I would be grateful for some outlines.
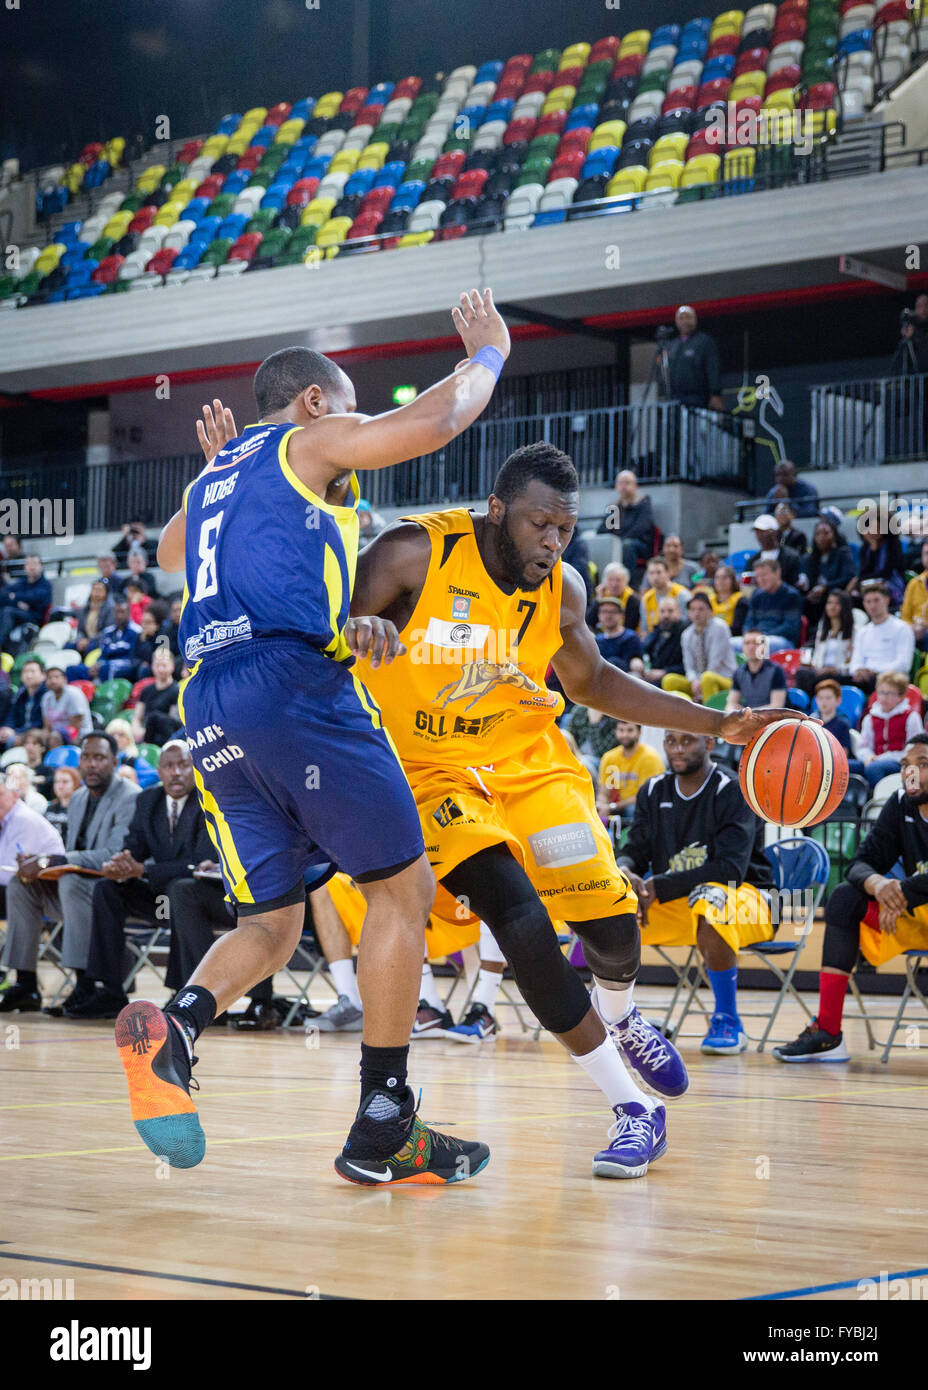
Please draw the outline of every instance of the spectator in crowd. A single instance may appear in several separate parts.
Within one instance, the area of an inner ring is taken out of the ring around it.
[[[139,518],[135,518],[123,524],[119,538],[113,547],[112,552],[118,563],[124,564],[133,549],[141,549],[152,562],[156,561],[157,541],[147,537],[145,525]]]
[[[115,603],[113,624],[101,632],[99,646],[100,658],[91,675],[100,681],[131,676],[134,657],[135,642],[140,630],[130,619],[129,605],[123,598]]]
[[[632,662],[631,669],[650,684],[661,686],[665,678],[675,676],[682,677],[684,668],[681,642],[684,626],[676,598],[668,594],[660,599],[658,605],[658,622],[645,639],[643,646],[649,664],[647,670],[639,657]]]
[[[624,627],[624,615],[620,599],[607,595],[598,601],[598,625],[600,630],[596,635],[596,641],[604,660],[624,671],[629,671],[631,661],[642,656],[642,645],[637,633]]]
[[[809,548],[808,540],[805,533],[793,525],[797,514],[792,504],[787,501],[780,501],[773,509],[773,514],[780,532],[780,545],[785,548],[792,549],[802,557]]]
[[[179,597],[171,600],[169,616],[162,626],[162,633],[167,638],[171,652],[176,659],[180,656],[179,637],[179,626],[182,607],[182,601]]]
[[[713,577],[709,595],[714,616],[721,618],[726,622],[733,636],[741,637],[749,600],[742,594],[738,576],[733,568],[727,565],[719,565]]]
[[[77,767],[63,765],[54,769],[52,788],[53,798],[45,811],[45,818],[63,837],[66,832],[67,822],[67,809],[73,795],[81,785],[80,773]],[[64,847],[62,842],[61,853]]]
[[[142,614],[139,626],[140,630],[134,646],[132,680],[136,681],[151,675],[151,662],[155,651],[159,644],[168,645],[161,631],[162,624],[166,611],[165,607],[158,601],[152,601]]]
[[[593,594],[593,580],[588,546],[577,525],[574,529],[570,540],[561,557],[563,563],[571,565],[579,574],[586,590],[588,605]]]
[[[810,695],[824,676],[828,675],[846,683],[852,683],[851,664],[855,632],[851,599],[843,590],[835,589],[829,592],[825,601],[823,614],[815,631],[809,660],[800,665],[795,674],[794,680],[797,687]]]
[[[682,540],[679,535],[671,534],[665,537],[662,549],[662,553],[667,563],[671,581],[679,583],[688,591],[692,586],[694,577],[698,570],[698,566],[693,562],[685,560]]]
[[[631,587],[629,570],[622,564],[614,562],[606,565],[603,570],[601,581],[595,588],[593,601],[588,612],[588,622],[595,628],[597,616],[597,600],[607,596],[618,599],[624,614],[624,626],[631,631],[639,631],[641,616],[640,599]]]
[[[781,500],[788,500],[793,506],[796,516],[801,517],[815,517],[819,511],[819,501],[817,491],[813,485],[798,478],[796,466],[791,460],[782,460],[775,466],[774,483],[763,500],[772,507]]]
[[[864,764],[854,756],[849,721],[839,713],[838,708],[842,695],[841,685],[834,678],[826,678],[815,685],[814,694],[818,712],[824,727],[844,748],[848,761],[849,772],[859,775],[864,775]]]
[[[675,313],[675,322],[678,336],[671,340],[666,350],[667,376],[667,399],[680,402],[685,405],[723,411],[718,350],[714,340],[699,328],[696,312],[689,305],[681,305]]]
[[[127,591],[129,582],[135,582],[145,595],[153,598],[157,592],[156,584],[148,569],[148,555],[146,551],[137,547],[129,551],[127,562],[128,573],[124,578],[123,585]]]
[[[892,360],[890,375],[895,376],[922,375],[928,373],[928,294],[921,294],[916,297],[913,310],[901,316],[900,338]]]
[[[169,651],[163,647],[157,647],[153,653],[151,670],[154,682],[140,692],[132,717],[131,731],[134,739],[162,745],[182,726],[176,712],[180,688],[174,678],[174,661]]]
[[[117,574],[118,565],[116,556],[110,552],[106,552],[98,557],[97,564],[100,578],[106,583],[109,596],[114,600],[123,592],[123,583]]]
[[[17,853],[41,855],[62,853],[64,848],[62,838],[54,826],[24,804],[16,787],[5,779],[0,779],[0,915],[7,916],[6,897],[7,887],[15,870],[11,866],[15,864]],[[0,1000],[6,997],[0,993]]]
[[[729,691],[737,664],[731,641],[731,633],[723,619],[713,616],[709,595],[700,590],[692,594],[686,606],[690,624],[683,630],[681,640],[684,671],[683,677],[669,675],[662,683],[664,689],[690,695],[694,701],[701,703],[721,691]]]
[[[96,731],[82,739],[80,769],[83,785],[70,799],[64,852],[40,853],[32,849],[17,854],[18,871],[7,890],[7,932],[3,958],[4,967],[17,969],[16,994],[12,985],[0,997],[0,1011],[37,1011],[42,1007],[37,982],[38,945],[44,918],[62,922],[61,965],[76,972],[77,983],[62,1007],[71,1007],[94,992],[85,975],[92,919],[92,898],[95,879],[75,872],[51,881],[38,879],[42,870],[65,863],[97,870],[123,846],[138,790],[115,776],[116,750],[114,741],[107,735]]]
[[[22,737],[21,744],[26,756],[26,764],[32,771],[34,775],[33,785],[39,794],[48,798],[51,793],[52,777],[53,769],[45,768],[44,761],[48,748],[46,733],[43,729],[28,729]]]
[[[848,981],[861,953],[871,966],[878,967],[907,950],[923,949],[928,941],[925,924],[928,898],[924,868],[928,857],[928,734],[915,735],[904,751],[899,766],[904,784],[899,794],[888,798],[849,866],[845,880],[826,899],[818,1014],[793,1042],[773,1048],[773,1056],[784,1062],[846,1061],[850,1058],[842,1035],[842,1016]],[[901,858],[903,875],[897,878],[893,870]]]
[[[88,733],[94,728],[88,698],[78,686],[68,684],[65,669],[55,661],[49,661],[46,666],[45,676],[47,689],[42,698],[41,707],[44,726],[47,731],[58,730],[66,741],[70,741],[69,727],[77,728],[78,738]]]
[[[144,591],[135,577],[131,577],[126,581],[125,595],[130,611],[130,620],[141,628],[142,617],[153,601],[151,597]]]
[[[801,558],[797,552],[781,545],[780,530],[773,516],[765,513],[755,520],[753,529],[759,549],[748,558],[747,569],[754,569],[759,560],[773,560],[779,563],[784,583],[796,588],[801,572]]]
[[[41,627],[52,600],[52,590],[50,582],[44,577],[42,562],[37,555],[30,554],[25,557],[23,577],[6,586],[0,593],[0,647],[6,650],[12,631],[23,622],[30,622]]]
[[[663,556],[655,556],[648,562],[646,574],[648,587],[642,598],[643,617],[645,632],[649,632],[658,624],[658,605],[661,598],[674,597],[681,606],[688,601],[689,593],[682,585],[671,580],[668,563]]]
[[[802,600],[798,590],[782,581],[780,565],[776,560],[760,559],[754,567],[755,588],[750,598],[745,616],[745,628],[761,632],[768,638],[768,650],[779,651],[797,647],[800,641]],[[733,639],[736,644],[743,639]]]
[[[44,667],[38,657],[25,662],[20,672],[21,684],[8,711],[8,723],[0,729],[0,740],[8,746],[29,728],[41,728],[43,724],[41,702],[47,690]]]
[[[719,555],[712,548],[703,551],[700,557],[700,567],[694,578],[703,584],[710,586],[721,563]]]
[[[9,535],[4,538],[0,550],[0,576],[3,582],[11,582],[22,577],[24,570],[24,558],[21,541],[17,536]]]
[[[852,581],[849,591],[862,599],[867,585],[874,581],[880,581],[888,588],[892,608],[898,608],[903,600],[905,588],[905,565],[901,542],[898,535],[889,530],[883,532],[881,528],[883,524],[876,509],[859,517],[858,528],[862,538],[862,542],[856,579]]]
[[[135,766],[125,762],[119,764],[117,768],[117,776],[122,777],[132,785],[137,787],[141,787]]]
[[[99,579],[92,583],[88,602],[79,614],[78,620],[77,637],[72,646],[82,655],[95,647],[100,633],[114,621],[114,603],[109,591],[107,580]]]
[[[749,628],[744,634],[743,645],[744,665],[736,668],[726,706],[727,711],[765,706],[786,707],[787,683],[783,669],[767,657],[767,639],[764,633]]]
[[[883,671],[899,671],[908,672],[911,668],[914,652],[914,635],[911,627],[890,613],[890,592],[885,584],[874,584],[865,591],[862,603],[870,621],[856,629],[850,661],[853,680],[868,696],[875,689],[877,677]]]
[[[106,727],[106,732],[115,740],[117,747],[118,770],[121,776],[123,769],[131,769],[135,775],[133,780],[138,785],[144,788],[154,784],[157,780],[157,772],[141,754],[133,739],[129,722],[121,717],[115,717]]]
[[[858,756],[864,767],[864,774],[872,789],[883,777],[898,771],[903,750],[915,734],[925,732],[921,715],[905,700],[909,682],[907,675],[897,671],[889,671],[880,673],[876,681],[876,699],[862,720]]]
[[[166,898],[170,922],[175,917],[174,884],[190,875],[190,865],[211,861],[213,848],[195,790],[193,764],[185,741],[173,741],[163,748],[158,765],[158,783],[143,791],[136,799],[123,847],[102,864],[103,878],[96,881],[93,892],[91,932],[85,976],[97,986],[93,994],[64,1012],[71,1018],[113,1018],[129,1001],[122,987],[126,921],[130,918],[153,925],[165,919],[162,903]],[[176,960],[169,962],[168,988],[178,989],[186,982],[177,969]]]
[[[597,532],[616,535],[621,543],[623,563],[632,576],[641,571],[654,550],[655,530],[651,498],[638,492],[637,477],[632,470],[623,470],[616,477],[617,501],[609,506]]]
[[[660,775],[665,769],[664,759],[658,750],[641,741],[642,725],[629,721],[618,721],[616,729],[616,747],[605,754],[600,762],[597,803],[601,816],[625,815],[633,810],[638,791],[650,777]]]
[[[35,788],[36,775],[27,762],[17,762],[9,765],[6,771],[6,779],[9,785],[17,790],[26,807],[43,816],[48,806],[48,799]]]
[[[589,769],[595,782],[603,755],[615,746],[615,735],[617,720],[598,711],[581,706],[574,706],[565,722],[565,728],[574,741],[578,756]]]
[[[828,592],[834,589],[846,590],[856,576],[856,567],[853,553],[832,521],[820,516],[815,525],[811,552],[802,559],[802,569],[797,586],[805,594],[804,611],[809,621],[810,629],[820,622]]]
[[[921,572],[917,574],[907,583],[899,617],[912,627],[917,648],[924,650],[928,637],[928,540],[923,540],[920,549]]]

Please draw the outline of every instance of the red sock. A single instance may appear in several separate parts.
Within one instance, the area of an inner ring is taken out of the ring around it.
[[[848,983],[848,977],[841,974],[821,972],[820,977],[820,998],[818,1014],[818,1027],[835,1036],[841,1032],[841,1028],[844,1000]]]

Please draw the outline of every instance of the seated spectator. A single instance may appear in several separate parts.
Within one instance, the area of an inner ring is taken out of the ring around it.
[[[890,614],[890,591],[883,583],[876,583],[864,591],[863,606],[870,621],[856,629],[850,661],[853,680],[868,696],[875,688],[878,674],[884,671],[908,672],[911,668],[914,652],[914,637],[912,629],[900,619]]]
[[[605,515],[597,530],[598,534],[607,533],[618,537],[621,543],[623,563],[633,576],[641,571],[654,550],[655,530],[651,498],[638,492],[637,478],[633,470],[623,470],[617,475],[616,484],[617,501],[608,507]]]
[[[694,701],[701,703],[721,691],[729,691],[737,665],[728,626],[721,618],[713,617],[710,597],[702,590],[692,594],[687,605],[689,624],[683,631],[681,640],[684,671],[683,676],[668,675],[662,683],[663,689],[690,695]]]
[[[797,668],[794,680],[796,686],[811,696],[819,680],[827,674],[846,684],[852,683],[851,664],[855,632],[851,600],[847,593],[838,588],[828,593],[821,619],[813,635],[812,650],[804,649],[804,655],[811,658]]]
[[[641,613],[640,600],[631,587],[629,571],[624,565],[614,562],[604,566],[601,582],[595,588],[593,600],[588,610],[587,622],[595,628],[597,612],[597,600],[607,596],[618,599],[624,614],[624,625],[627,630],[638,632],[640,625]]]
[[[125,592],[130,611],[130,620],[141,628],[142,616],[154,600],[144,591],[135,577],[131,577],[127,580]]]
[[[802,557],[809,550],[809,543],[805,533],[793,525],[796,517],[796,512],[792,504],[786,501],[781,501],[773,509],[773,515],[779,529],[781,546],[793,550]]]
[[[67,809],[74,793],[81,785],[80,773],[77,767],[62,765],[53,770],[52,791],[53,798],[46,809],[45,818],[63,837],[66,832],[67,820]]]
[[[798,478],[795,464],[789,460],[782,460],[776,465],[773,485],[769,490],[764,500],[772,506],[781,500],[788,500],[793,505],[796,515],[800,517],[813,517],[819,512],[819,501],[816,489],[809,483]]]
[[[134,739],[162,745],[180,729],[181,723],[177,714],[177,703],[179,696],[179,686],[174,677],[174,661],[168,649],[158,646],[153,653],[151,671],[155,682],[141,691],[132,714],[131,732]]]
[[[129,604],[122,598],[114,605],[114,623],[101,632],[99,647],[100,659],[92,670],[92,676],[101,681],[122,677],[130,677],[133,667],[135,642],[140,630],[130,619]]]
[[[0,914],[7,916],[6,897],[7,887],[15,871],[11,866],[17,863],[17,853],[34,854],[56,854],[63,851],[63,841],[54,826],[24,804],[15,786],[0,777]]]
[[[578,757],[590,770],[595,784],[601,760],[605,753],[615,746],[615,734],[617,721],[597,710],[575,705],[565,720],[565,731],[569,733],[574,741]]]
[[[47,690],[44,667],[39,657],[25,662],[20,672],[21,684],[7,712],[7,724],[0,729],[0,740],[9,747],[16,738],[30,728],[41,728],[43,724],[41,702]]]
[[[570,540],[561,557],[563,563],[571,565],[579,574],[586,589],[587,601],[589,605],[593,590],[593,583],[588,545],[582,535],[578,524],[574,529]]]
[[[742,594],[738,577],[732,567],[726,564],[718,566],[708,591],[714,616],[721,618],[726,622],[733,636],[741,636],[749,600]]]
[[[710,1054],[740,1053],[748,1044],[737,1010],[737,952],[752,943],[772,939],[774,932],[769,896],[774,877],[764,852],[764,824],[747,806],[736,779],[710,761],[714,739],[669,730],[664,737],[664,750],[670,771],[647,782],[639,791],[628,839],[617,855],[617,864],[628,873],[638,900],[642,945],[697,946],[705,964],[714,999],[714,1012],[700,1051]]]
[[[619,720],[616,729],[617,746],[605,754],[600,761],[597,806],[603,816],[624,815],[633,810],[638,792],[648,779],[665,771],[664,759],[658,750],[641,741],[641,724]]]
[[[106,580],[99,579],[92,582],[88,602],[78,616],[77,636],[72,645],[82,655],[95,647],[100,633],[113,622],[114,604]]]
[[[905,698],[909,683],[906,675],[900,672],[888,671],[879,674],[876,680],[876,700],[862,719],[858,756],[864,767],[864,775],[872,789],[883,777],[899,771],[902,752],[915,734],[924,733],[924,724],[920,714],[914,710]]]
[[[52,586],[44,576],[42,563],[38,556],[31,554],[25,557],[23,577],[6,586],[0,593],[0,645],[6,651],[12,631],[23,622],[30,622],[40,626],[45,622],[45,618],[52,601]]]
[[[674,597],[668,595],[661,598],[658,605],[658,623],[645,639],[643,646],[649,664],[647,669],[640,658],[633,661],[631,669],[649,683],[660,686],[665,678],[675,676],[682,677],[684,668],[681,641],[684,627],[677,601]]]
[[[912,627],[917,648],[925,650],[928,639],[928,540],[922,540],[920,554],[921,572],[907,582],[899,617]]]
[[[100,578],[106,583],[109,596],[114,600],[123,592],[123,583],[117,573],[118,566],[116,556],[108,551],[98,557],[97,564]]]
[[[810,629],[820,621],[828,591],[835,589],[847,590],[856,577],[856,564],[852,551],[831,519],[822,517],[816,523],[811,551],[803,558],[802,569],[797,586],[805,595],[803,610],[808,619]]]
[[[727,711],[768,706],[781,708],[786,706],[787,686],[785,675],[781,667],[767,658],[767,640],[764,634],[756,630],[746,630],[743,639],[743,653],[746,665],[737,667],[732,678],[732,685],[726,705]]]
[[[157,601],[149,601],[148,607],[142,612],[139,635],[136,640],[133,655],[133,682],[151,675],[151,661],[159,642],[167,645],[161,633],[161,627],[166,611],[163,605]]]
[[[898,608],[903,600],[905,588],[905,568],[901,542],[898,535],[890,531],[883,533],[880,529],[879,513],[875,509],[859,517],[858,526],[862,541],[856,577],[847,590],[862,600],[868,584],[875,581],[881,581],[889,591],[892,609]]]
[[[661,598],[671,597],[677,599],[679,605],[683,605],[688,601],[689,593],[681,584],[671,581],[668,563],[662,556],[654,556],[647,564],[647,588],[642,598],[643,620],[645,633],[650,632],[658,623],[658,605]]]
[[[156,584],[152,576],[148,571],[148,557],[146,552],[139,548],[134,548],[128,553],[127,564],[128,573],[123,577],[123,587],[127,592],[130,581],[136,583],[143,593],[149,597],[154,597],[157,592]]]
[[[864,776],[863,763],[854,756],[849,723],[837,710],[842,696],[842,689],[839,683],[830,677],[815,684],[814,695],[823,726],[844,748],[847,756],[849,772]]]
[[[619,599],[608,595],[598,600],[597,609],[599,630],[596,635],[596,642],[604,659],[624,671],[629,671],[632,659],[641,657],[642,645],[637,633],[624,627],[624,613]]]
[[[129,721],[122,717],[116,717],[110,721],[105,730],[115,741],[117,748],[117,762],[119,766],[123,765],[134,768],[139,756],[139,750],[132,737],[131,727]]]
[[[6,771],[6,780],[19,794],[25,805],[31,810],[38,814],[43,816],[48,806],[48,799],[35,788],[36,776],[29,764],[24,762],[18,762],[9,765]]]
[[[22,735],[20,744],[26,755],[26,766],[30,768],[34,775],[33,787],[39,794],[48,798],[50,794],[53,769],[44,768],[44,761],[48,748],[45,731],[40,729],[29,729]]]
[[[195,789],[193,764],[185,742],[174,741],[163,748],[158,766],[158,784],[149,787],[135,799],[132,818],[122,848],[102,864],[103,878],[94,883],[91,932],[86,967],[87,980],[96,982],[95,992],[65,1011],[66,1018],[113,1018],[128,1001],[123,989],[125,928],[128,917],[154,925],[166,917],[161,905],[167,899],[169,921],[175,920],[174,884],[190,878],[190,865],[211,861],[214,851]],[[169,962],[168,988],[179,989],[185,982],[174,961]]]
[[[123,524],[119,538],[113,547],[113,554],[118,563],[125,563],[132,549],[141,549],[148,559],[155,563],[157,550],[157,540],[147,538],[145,525],[140,519],[136,518]]]
[[[682,540],[679,535],[671,534],[665,537],[662,549],[662,553],[667,563],[671,581],[679,583],[688,591],[692,586],[694,577],[698,570],[698,566],[694,563],[685,559]]]
[[[878,817],[848,867],[845,881],[839,884],[826,900],[818,1014],[793,1042],[773,1048],[773,1056],[784,1062],[849,1061],[841,1027],[847,983],[857,964],[859,953],[876,968],[908,950],[928,948],[928,882],[924,871],[928,856],[928,735],[921,733],[910,739],[899,761],[904,786],[884,803]],[[894,867],[901,857],[904,877],[894,877]]]
[[[24,558],[21,541],[17,536],[9,535],[4,538],[0,547],[0,577],[6,584],[22,577],[24,570]]]
[[[710,586],[721,563],[719,555],[713,549],[707,549],[701,553],[699,569],[693,580]]]
[[[779,529],[773,515],[766,514],[758,517],[754,524],[754,535],[760,548],[747,559],[747,569],[754,570],[760,560],[779,562],[784,583],[795,587],[800,576],[801,562],[799,554],[781,544]]]
[[[749,600],[745,617],[745,632],[750,628],[767,636],[769,651],[779,651],[797,647],[800,642],[802,597],[796,589],[782,581],[780,566],[777,561],[761,559],[754,568],[755,588]],[[734,638],[736,651],[742,639]]]
[[[47,731],[58,730],[66,741],[70,741],[69,728],[76,728],[78,739],[92,731],[93,723],[90,707],[86,696],[80,688],[75,685],[68,684],[65,669],[53,660],[46,665],[45,677],[47,689],[42,698],[41,705],[44,726]]]
[[[29,846],[15,857],[19,868],[7,889],[7,932],[3,958],[4,967],[17,969],[16,994],[12,985],[0,997],[0,1012],[40,1010],[41,1006],[37,977],[38,946],[44,919],[63,922],[61,961],[64,968],[76,970],[77,983],[62,1007],[71,1007],[94,991],[84,975],[92,921],[92,898],[95,878],[73,873],[51,882],[37,878],[42,869],[63,862],[99,870],[123,845],[138,792],[115,775],[116,755],[115,742],[107,735],[96,731],[82,739],[80,770],[83,784],[70,799],[64,855],[57,850],[49,854]]]
[[[136,787],[141,787],[135,765],[124,762],[119,764],[117,768],[117,775]]]
[[[175,658],[179,658],[180,654],[179,637],[179,626],[182,607],[182,599],[176,598],[171,601],[168,619],[162,624],[162,633],[168,640],[171,652]]]

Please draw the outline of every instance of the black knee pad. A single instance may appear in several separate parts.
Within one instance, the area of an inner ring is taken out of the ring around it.
[[[631,983],[636,977],[640,967],[640,931],[635,913],[628,912],[583,922],[569,922],[568,926],[580,939],[587,964],[598,978],[622,984]]]
[[[488,924],[507,960],[528,1006],[546,1029],[557,1034],[569,1032],[581,1022],[591,1007],[589,996],[579,976],[563,955],[550,919],[539,900],[536,904],[522,902],[504,910],[494,922]]]

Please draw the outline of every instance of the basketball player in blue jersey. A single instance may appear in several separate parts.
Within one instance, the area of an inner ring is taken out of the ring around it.
[[[116,1019],[116,1041],[127,1075],[135,1127],[150,1150],[180,1168],[200,1163],[206,1143],[189,1091],[194,1045],[199,1034],[250,987],[286,964],[301,936],[307,873],[321,884],[337,865],[359,884],[368,904],[357,974],[364,1007],[360,1107],[335,1167],[344,1179],[364,1185],[457,1182],[480,1171],[490,1158],[486,1144],[441,1136],[421,1123],[406,1078],[408,1043],[417,1007],[425,927],[436,891],[412,794],[374,702],[351,670],[355,656],[388,661],[397,649],[381,620],[348,620],[358,547],[356,469],[383,468],[442,448],[471,424],[488,404],[511,344],[489,291],[463,294],[451,314],[468,359],[410,404],[373,418],[357,413],[353,385],[333,361],[305,348],[283,349],[263,362],[253,382],[260,421],[226,443],[184,494],[183,506],[162,532],[157,556],[163,569],[187,573],[180,639],[191,672],[180,706],[203,808],[238,924],[215,944],[165,1011],[145,1001],[130,1004]],[[200,441],[227,423],[220,406],[218,420],[207,411]]]

